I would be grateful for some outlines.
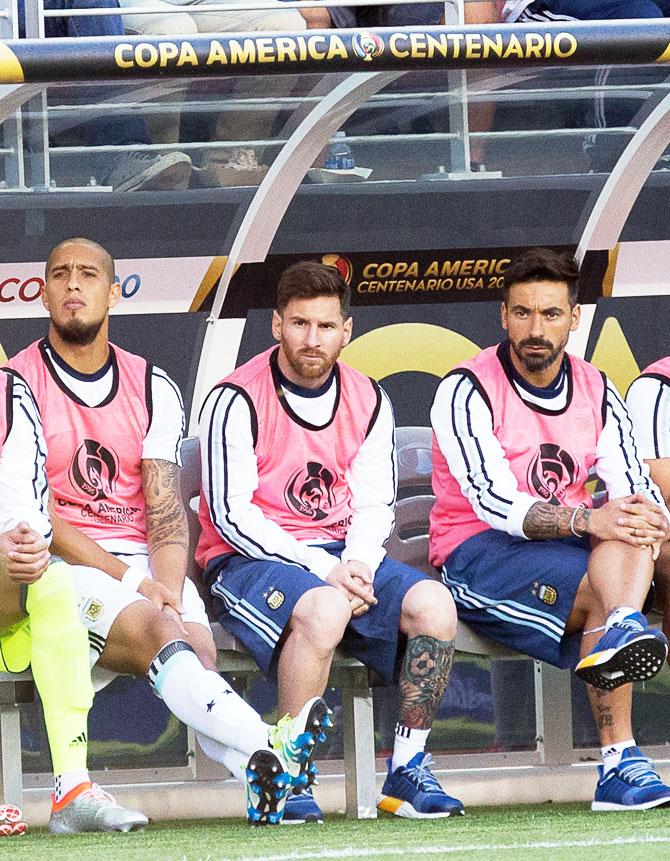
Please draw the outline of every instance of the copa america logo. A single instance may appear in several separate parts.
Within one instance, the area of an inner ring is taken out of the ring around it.
[[[321,262],[323,265],[335,268],[339,271],[346,284],[350,285],[353,274],[353,267],[350,261],[342,255],[334,253],[330,253],[322,255]]]
[[[381,56],[384,50],[384,44],[382,38],[376,34],[366,31],[361,31],[356,33],[352,37],[352,47],[356,56],[366,62],[370,62],[375,58]]]

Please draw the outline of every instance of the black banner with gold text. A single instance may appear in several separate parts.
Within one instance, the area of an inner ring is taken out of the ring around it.
[[[312,30],[302,33],[239,33],[188,37],[117,37],[4,41],[0,45],[0,84],[198,76],[393,71],[421,69],[512,67],[518,69],[531,66],[645,64],[670,62],[670,21],[655,19],[646,21],[564,22],[544,26],[491,24],[482,26],[355,30]]]
[[[500,301],[505,272],[510,263],[526,249],[522,247],[503,248],[451,249],[443,251],[359,252],[348,253],[330,252],[319,255],[270,255],[265,262],[240,265],[233,277],[220,315],[225,318],[243,318],[252,309],[273,308],[277,283],[283,270],[300,260],[311,259],[336,267],[350,286],[352,305],[384,307],[451,302]],[[607,270],[609,258],[607,251],[587,252],[581,268],[580,303],[594,303],[603,293],[603,280]],[[208,311],[212,308],[213,290],[193,310]],[[565,246],[555,250],[575,251]]]

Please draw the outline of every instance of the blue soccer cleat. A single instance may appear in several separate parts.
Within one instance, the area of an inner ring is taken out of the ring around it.
[[[464,813],[464,808],[460,801],[446,794],[430,770],[432,759],[430,755],[419,751],[405,766],[401,766],[391,773],[391,759],[387,760],[388,773],[382,788],[381,798],[377,805],[378,809],[405,818],[416,819],[445,817]]]
[[[663,668],[668,652],[668,642],[664,634],[659,630],[649,627],[645,616],[641,613],[636,612],[611,625],[588,655],[578,662],[574,672],[587,683],[604,690],[612,690],[626,683],[648,680],[654,676]]]
[[[282,825],[323,824],[323,814],[319,806],[314,799],[311,787],[296,791],[295,789],[287,798],[283,817],[282,821]]]
[[[320,696],[309,700],[294,719],[286,714],[270,732],[270,743],[272,748],[288,766],[294,791],[300,791],[318,783],[316,777],[318,770],[313,762],[314,753],[317,745],[326,741],[328,735],[333,728],[332,712]]]
[[[599,778],[591,810],[596,811],[643,810],[660,806],[670,806],[670,787],[663,784],[660,778],[653,769],[650,760],[643,755],[638,747],[630,747],[624,750],[619,764],[603,776],[603,766],[598,767]]]
[[[247,819],[250,825],[276,825],[281,822],[287,797],[291,786],[291,778],[278,756],[270,750],[260,750],[251,755],[245,771],[246,780]]]

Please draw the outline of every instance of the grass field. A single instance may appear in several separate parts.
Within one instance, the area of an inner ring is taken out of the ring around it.
[[[392,861],[396,859],[465,859],[513,861],[575,861],[579,859],[670,859],[670,809],[620,814],[591,814],[586,805],[539,805],[502,808],[477,808],[454,820],[414,822],[386,817],[375,822],[350,822],[341,817],[332,817],[322,826],[266,828],[252,829],[239,820],[214,820],[157,823],[145,832],[123,835],[81,835],[54,837],[37,828],[22,837],[0,839],[0,860],[22,861],[71,861],[75,859],[100,859],[104,861],[290,861],[318,861],[335,858]]]

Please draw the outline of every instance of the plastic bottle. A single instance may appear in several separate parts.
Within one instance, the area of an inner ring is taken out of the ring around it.
[[[325,162],[325,168],[332,170],[348,170],[355,168],[355,162],[350,148],[346,141],[346,132],[342,130],[335,132],[329,148],[328,155]]]

